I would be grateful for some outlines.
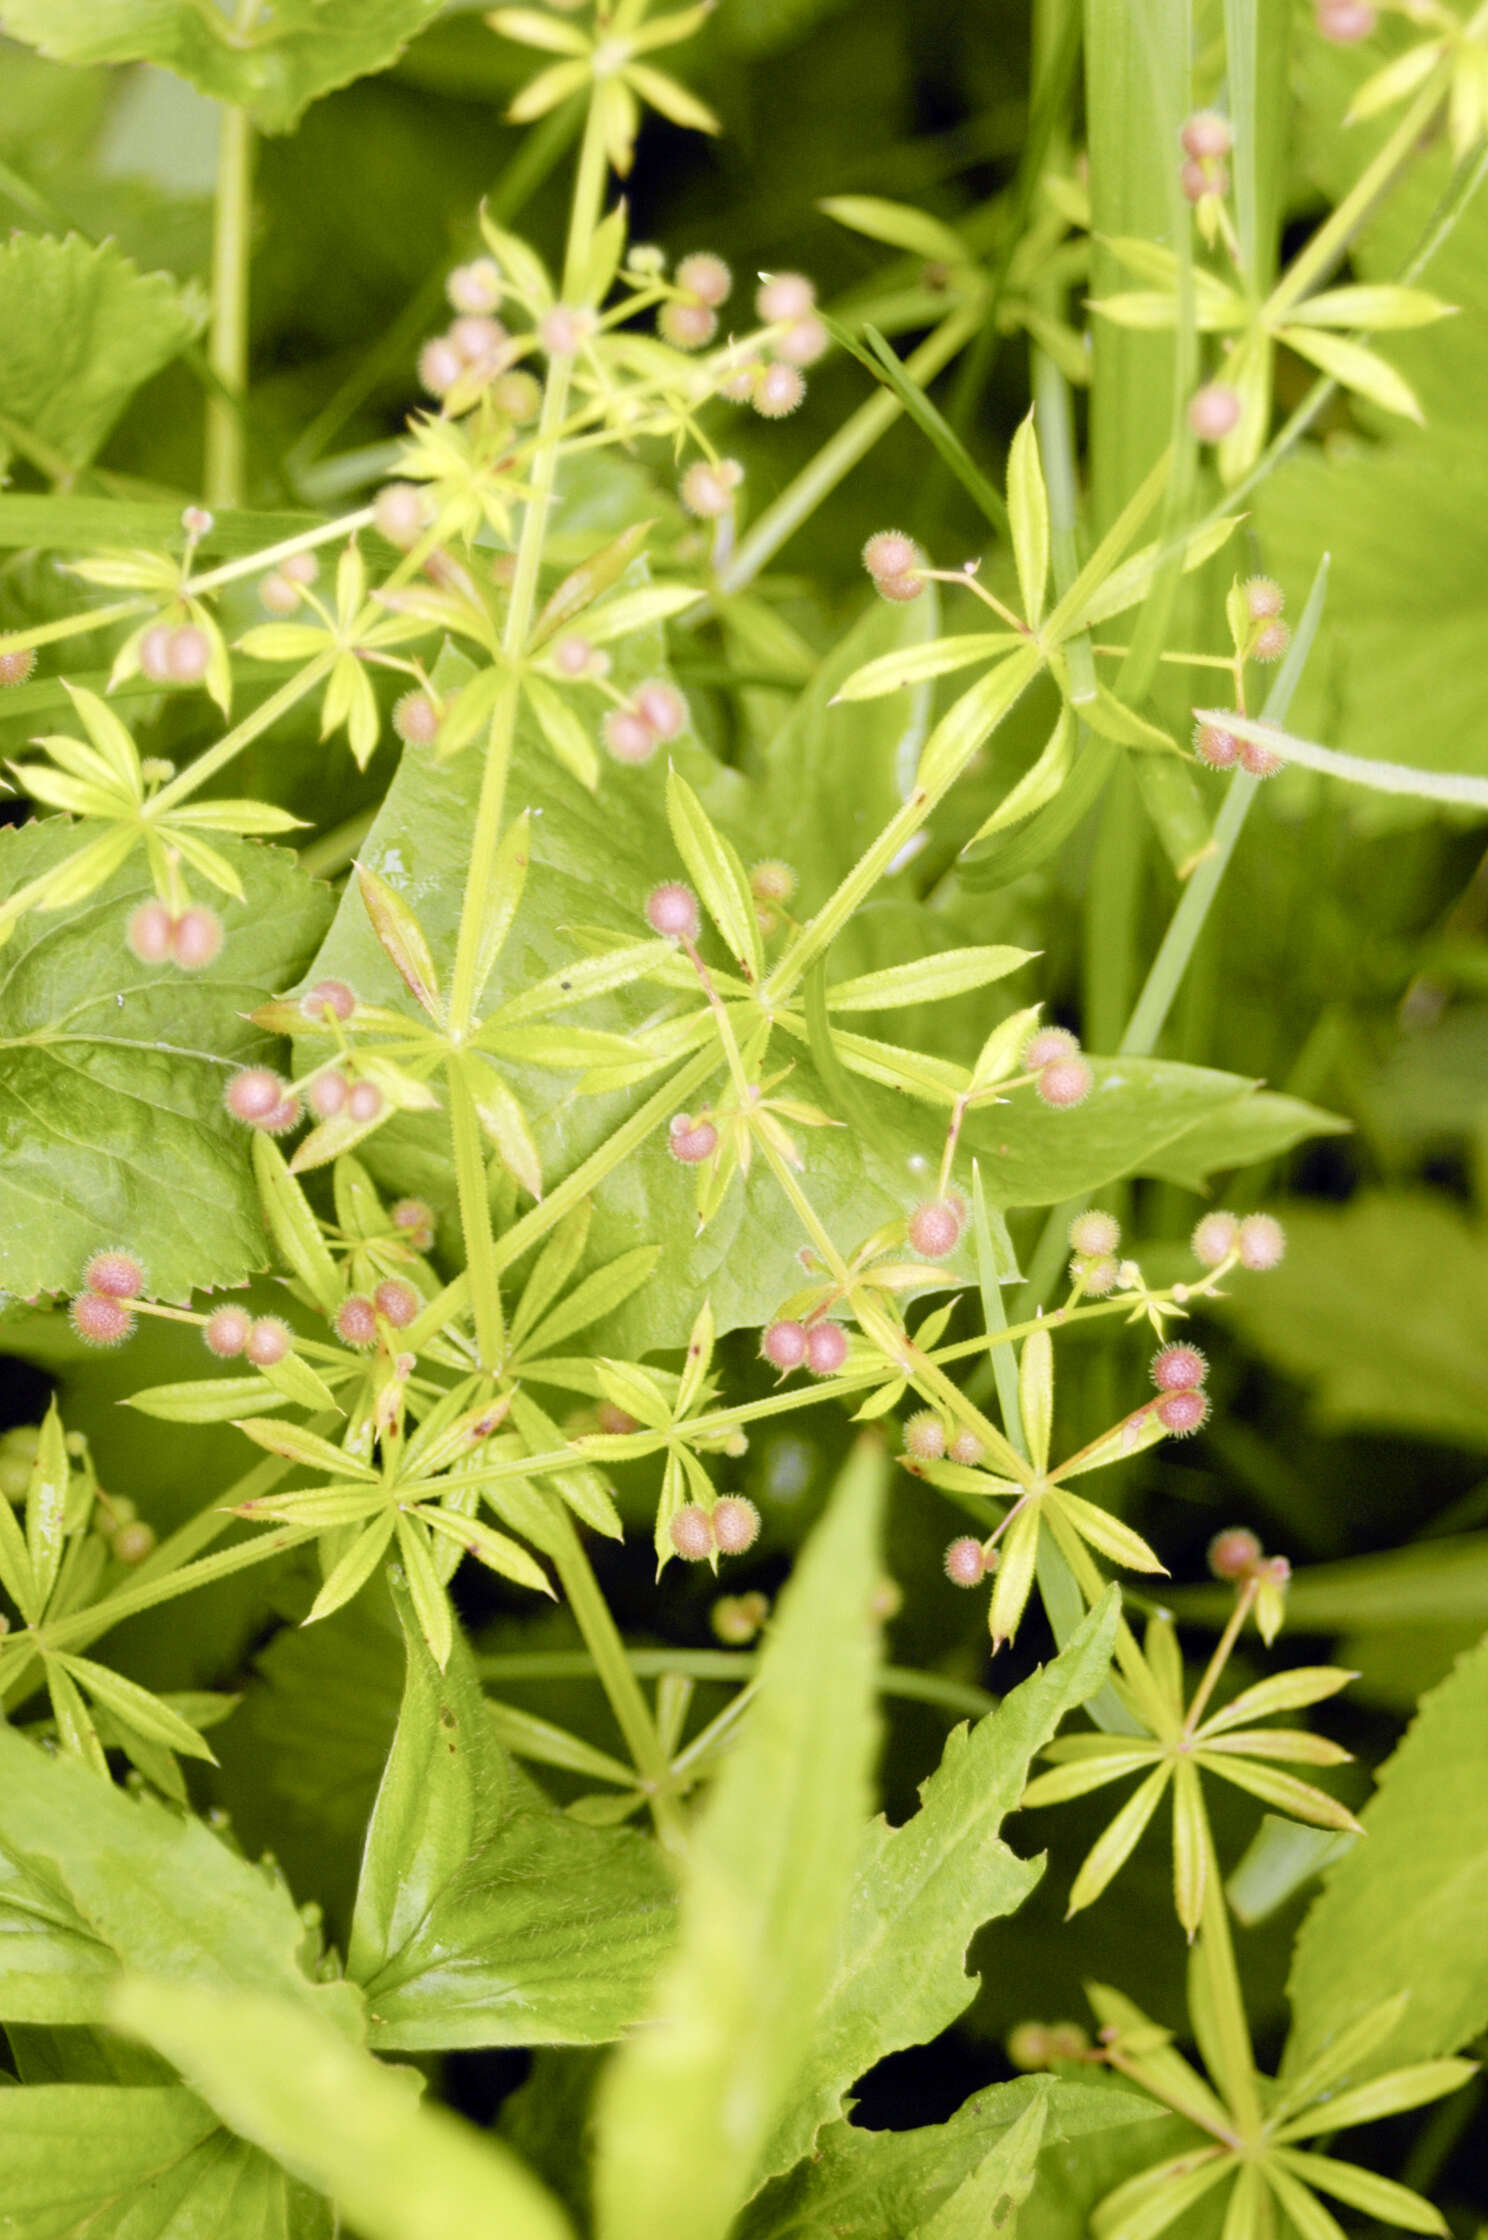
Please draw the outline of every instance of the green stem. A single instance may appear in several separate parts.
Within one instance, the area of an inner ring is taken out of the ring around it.
[[[467,1259],[467,1275],[479,1354],[483,1365],[494,1372],[501,1365],[505,1336],[498,1269],[495,1260],[484,1135],[461,1057],[456,1055],[445,1070],[458,1201]]]
[[[253,126],[244,108],[225,104],[220,110],[211,285],[211,323],[207,362],[227,393],[211,392],[206,399],[206,433],[203,489],[208,507],[237,507],[243,503],[245,458],[244,402],[247,388]]]
[[[1450,61],[1442,62],[1362,174],[1282,276],[1263,309],[1265,324],[1273,330],[1340,260],[1377,205],[1396,183],[1397,176],[1414,160],[1444,98],[1450,77]]]
[[[639,1680],[675,1674],[704,1682],[743,1683],[757,1676],[760,1655],[747,1651],[668,1649],[629,1649],[625,1661]],[[984,1690],[912,1668],[884,1666],[876,1674],[876,1684],[883,1695],[936,1705],[957,1717],[980,1717],[997,1708],[998,1699]],[[477,1669],[483,1681],[499,1684],[596,1677],[595,1659],[586,1651],[535,1651],[477,1657]]]
[[[1203,1912],[1194,1962],[1205,1976],[1215,2028],[1217,2053],[1223,2072],[1217,2080],[1243,2135],[1259,2136],[1263,2121],[1247,2017],[1230,1928],[1224,1887],[1207,1811],[1200,1790],[1199,1807],[1205,1862]]]
[[[670,1768],[654,1722],[620,1635],[577,1532],[560,1502],[551,1505],[560,1540],[553,1559],[566,1597],[633,1760],[649,1802],[658,1837],[672,1850],[682,1849],[683,1827],[677,1801],[670,1788]]]
[[[745,589],[811,514],[885,433],[903,409],[896,398],[883,389],[858,409],[752,526],[719,576],[719,590],[728,595]],[[983,315],[980,300],[975,307],[963,307],[948,315],[905,364],[906,375],[922,385],[928,383],[977,333]]]
[[[332,651],[317,657],[291,678],[212,748],[187,766],[156,795],[150,808],[158,814],[190,796],[322,682],[338,656]]]

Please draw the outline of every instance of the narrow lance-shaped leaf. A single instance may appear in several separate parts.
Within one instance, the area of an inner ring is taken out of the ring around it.
[[[1042,619],[1049,560],[1049,518],[1048,497],[1040,460],[1034,413],[1031,408],[1014,435],[1008,458],[1007,499],[1014,554],[1024,612],[1031,627],[1037,630]]]
[[[440,1014],[438,977],[426,940],[410,907],[379,875],[361,864],[357,867],[358,889],[379,943],[422,1008],[436,1019]]]
[[[713,825],[691,787],[673,767],[667,781],[667,811],[674,839],[705,907],[742,972],[753,982],[762,977],[764,962],[758,915],[744,870],[734,846]]]

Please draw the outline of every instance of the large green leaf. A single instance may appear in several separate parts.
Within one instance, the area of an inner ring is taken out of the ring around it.
[[[237,1283],[265,1262],[266,1246],[244,1131],[223,1112],[222,1091],[231,1070],[273,1051],[244,1015],[266,996],[295,979],[326,926],[329,892],[303,875],[287,853],[242,842],[221,841],[245,888],[243,902],[220,902],[226,938],[218,961],[197,976],[138,964],[124,942],[128,916],[150,894],[142,872],[128,865],[83,904],[22,918],[0,965],[0,1285],[19,1295],[76,1288],[85,1257],[100,1246],[119,1244],[139,1253],[155,1295],[181,1301],[194,1287]],[[0,833],[0,897],[64,858],[76,844],[64,820],[50,819]]]
[[[6,306],[0,332],[0,440],[24,450],[28,436],[38,445],[35,463],[47,466],[53,458],[74,469],[87,463],[105,440],[133,392],[177,355],[200,330],[206,311],[200,292],[162,273],[142,274],[109,242],[93,247],[74,234],[61,241],[17,232],[0,251],[0,299]]]
[[[0,2092],[0,2192],[6,2224],[34,2240],[159,2240],[330,2240],[329,2205],[308,2195],[280,2167],[246,2142],[224,2135],[211,2108],[178,2085],[130,2087],[63,2084]]]
[[[823,2133],[811,2158],[764,2189],[750,2204],[737,2228],[737,2240],[813,2240],[830,2233],[834,2240],[883,2240],[886,2234],[914,2233],[972,2177],[1038,2100],[1048,2096],[1044,2145],[1082,2140],[1111,2130],[1152,2123],[1154,2105],[1134,2092],[1029,2078],[978,2092],[945,2124],[904,2131],[873,2131],[838,2122]]]
[[[863,1846],[834,1978],[812,2028],[806,2065],[761,2166],[768,2175],[784,2171],[810,2151],[818,2128],[843,2116],[843,2093],[883,2055],[935,2038],[970,2002],[977,1986],[963,1966],[967,1945],[981,1924],[1016,1910],[1038,1879],[1043,1861],[1021,1859],[998,1837],[1000,1823],[1017,1806],[1033,1755],[1050,1739],[1066,1713],[1089,1699],[1105,1681],[1120,1601],[1113,1588],[1054,1661],[1027,1680],[977,1726],[954,1728],[937,1771],[922,1786],[920,1811],[896,1829],[877,1818]]]
[[[1012,2238],[1016,2230],[1018,2208],[1031,2189],[1046,2129],[1049,2089],[1046,2085],[1013,2125],[929,2218],[915,2228],[914,2240],[984,2240],[990,2227]]]
[[[1279,1157],[1310,1137],[1347,1133],[1351,1123],[1303,1100],[1259,1089],[1225,1106],[1163,1147],[1146,1163],[1145,1172],[1202,1192],[1209,1176]]]
[[[746,1729],[691,1837],[684,1878],[680,1950],[662,1980],[650,2021],[617,2055],[601,2090],[595,2191],[601,2240],[722,2240],[752,2186],[767,2141],[802,2087],[810,2023],[832,1979],[868,1806],[870,1764],[876,1736],[872,1681],[877,1648],[871,1612],[886,1464],[881,1445],[866,1440],[855,1450],[778,1606]]]
[[[135,1975],[122,1983],[112,2004],[116,2024],[166,2056],[233,2130],[335,2200],[365,2240],[570,2240],[568,2220],[513,2156],[446,2111],[421,2103],[422,2079],[409,2070],[389,2070],[302,2004],[261,1992],[219,1992]]]
[[[1365,1192],[1343,1209],[1300,1207],[1287,1210],[1287,1258],[1261,1285],[1238,1286],[1228,1309],[1254,1347],[1291,1376],[1315,1383],[1319,1410],[1332,1423],[1388,1426],[1432,1438],[1488,1447],[1488,1234],[1437,1196]]]
[[[0,28],[56,60],[76,64],[145,61],[171,68],[217,100],[246,108],[262,131],[288,132],[311,100],[395,61],[408,41],[437,16],[443,0],[275,0],[247,36],[235,31],[232,11],[195,0],[4,0]]]
[[[1357,2077],[1453,2053],[1488,2024],[1488,1942],[1482,1930],[1488,1907],[1488,1644],[1485,1639],[1427,1696],[1398,1751],[1380,1771],[1378,1791],[1362,1815],[1366,1836],[1332,1871],[1299,1934],[1289,1986],[1295,2020],[1282,2072],[1294,2076],[1349,2024],[1401,1991],[1410,1993],[1401,2022],[1360,2067]]]
[[[138,1969],[219,1989],[234,1985],[262,1988],[331,2018],[332,2025],[360,2033],[360,2001],[347,1985],[312,1986],[300,1966],[305,1929],[283,1884],[232,1852],[198,1820],[112,1788],[74,1759],[48,1756],[14,1730],[0,1725],[0,2020],[65,2024],[92,2023],[106,2016],[109,1992],[121,1969]]]
[[[500,1749],[462,1636],[457,1639],[445,1672],[436,1666],[399,1580],[393,1587],[406,1642],[407,1672],[402,1710],[370,1827],[348,1957],[349,1972],[367,1991],[372,2043],[396,2048],[595,2043],[612,2038],[640,2013],[673,1931],[675,1894],[652,1842],[634,1832],[588,1828],[555,1810]]]

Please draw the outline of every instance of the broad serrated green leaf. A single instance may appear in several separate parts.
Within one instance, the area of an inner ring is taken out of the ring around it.
[[[284,1886],[231,1851],[202,1824],[146,1797],[127,1797],[67,1758],[50,1759],[15,1731],[0,1726],[0,1920],[11,1933],[0,1936],[0,2017],[22,2021],[89,2023],[104,2018],[110,1985],[122,1969],[143,1969],[215,1990],[235,1986],[258,1986],[326,2017],[337,2030],[360,2031],[360,2000],[346,1985],[312,1986],[299,1965],[305,1929]]]
[[[216,100],[245,108],[262,131],[289,132],[310,102],[351,80],[394,64],[408,41],[435,19],[443,0],[277,0],[271,17],[250,39],[235,30],[231,13],[190,0],[6,0],[4,30],[52,59],[73,64],[148,62],[173,70]]]
[[[439,2233],[460,2234],[462,2240],[571,2240],[568,2219],[512,2154],[446,2111],[422,2104],[420,2079],[408,2071],[391,2071],[304,2005],[257,1990],[205,1991],[196,1985],[133,1974],[122,1982],[111,2005],[114,2025],[165,2055],[234,2132],[331,2196],[367,2240],[426,2240]]]
[[[408,1660],[403,1705],[369,1831],[348,1956],[349,1972],[366,1990],[372,2044],[392,2048],[598,2043],[613,2037],[642,2011],[653,1974],[671,1940],[674,1906],[671,1884],[649,1840],[631,1832],[590,1829],[554,1810],[500,1748],[462,1638],[455,1638],[446,1670],[436,1667],[401,1586],[394,1585]]]
[[[269,993],[296,980],[329,919],[330,896],[280,851],[239,842],[229,848],[245,887],[246,901],[223,903],[224,946],[216,963],[195,976],[137,964],[123,938],[129,915],[151,892],[133,866],[117,874],[85,902],[62,911],[25,915],[10,938],[0,990],[0,1285],[23,1296],[76,1288],[85,1259],[102,1244],[139,1250],[156,1296],[183,1301],[194,1287],[240,1283],[266,1259],[262,1220],[249,1170],[248,1132],[225,1114],[221,1092],[234,1067],[274,1057],[274,1046],[243,1016]],[[0,833],[0,888],[7,894],[68,856],[76,842],[59,819]]]
[[[1119,1599],[1113,1589],[1057,1658],[1011,1693],[997,1710],[974,1727],[958,1726],[949,1737],[940,1767],[920,1788],[920,1811],[896,1829],[876,1819],[861,1849],[837,1967],[807,2039],[807,2057],[789,2109],[774,2133],[760,2169],[775,2176],[812,2151],[817,2130],[839,2119],[849,2086],[883,2056],[937,2037],[969,2003],[976,1986],[963,1967],[967,1945],[982,1923],[1015,1911],[1039,1878],[1040,1863],[1019,1858],[998,1835],[1002,1820],[1017,1807],[1031,1761],[1068,1711],[1089,1699],[1106,1679]]]
[[[0,296],[7,308],[0,348],[0,424],[17,446],[30,437],[40,448],[39,465],[55,459],[71,470],[86,464],[101,447],[135,390],[169,363],[202,329],[206,306],[198,289],[182,287],[167,273],[142,274],[110,241],[93,247],[74,233],[61,240],[16,232],[0,250]],[[15,36],[26,36],[9,8],[4,27]]]
[[[1298,1937],[1289,1984],[1294,2019],[1281,2074],[1284,2080],[1312,2059],[1367,2009],[1402,1989],[1411,1993],[1398,2027],[1363,2059],[1351,2083],[1387,2069],[1455,2052],[1488,2022],[1488,1950],[1481,1927],[1488,1896],[1488,1782],[1484,1778],[1488,1707],[1488,1641],[1463,1658],[1449,1679],[1426,1696],[1402,1745],[1380,1771],[1378,1790],[1362,1816],[1368,1837],[1333,1868]]]
[[[871,1611],[886,1460],[880,1444],[867,1438],[856,1450],[777,1607],[745,1728],[690,1839],[684,1880],[679,1952],[663,1974],[649,2025],[626,2043],[607,2076],[600,2103],[595,2195],[601,2240],[722,2240],[751,2190],[766,2143],[795,2101],[808,2071],[805,2035],[831,1982],[862,1837],[875,1732],[873,1677],[877,1649]]]

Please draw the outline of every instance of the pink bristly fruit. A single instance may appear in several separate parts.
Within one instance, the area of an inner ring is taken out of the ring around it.
[[[1233,146],[1233,134],[1228,120],[1216,111],[1208,110],[1194,113],[1185,122],[1180,132],[1181,145],[1188,156],[1200,161],[1221,159],[1229,155]]]
[[[805,1324],[795,1320],[776,1320],[765,1329],[761,1342],[761,1355],[777,1370],[787,1373],[801,1366],[807,1358],[808,1334]]]
[[[1046,1026],[1036,1030],[1023,1046],[1022,1057],[1025,1067],[1031,1072],[1036,1072],[1058,1059],[1078,1054],[1080,1046],[1078,1039],[1071,1031],[1055,1026]]]
[[[704,1118],[695,1120],[686,1114],[678,1114],[670,1122],[667,1138],[667,1148],[673,1158],[684,1165],[700,1164],[713,1156],[717,1149],[719,1139],[716,1125]]]
[[[209,1351],[218,1359],[231,1359],[244,1353],[248,1344],[254,1320],[242,1306],[228,1303],[216,1308],[208,1317],[203,1327],[203,1341]]]
[[[933,1410],[923,1410],[909,1417],[904,1426],[903,1438],[906,1452],[918,1460],[936,1461],[945,1456],[947,1449],[946,1433],[942,1421]]]
[[[83,1271],[83,1285],[86,1290],[117,1300],[129,1301],[138,1298],[145,1289],[145,1271],[135,1255],[121,1250],[104,1250],[91,1255]]]
[[[378,1313],[395,1329],[405,1329],[415,1321],[424,1303],[420,1294],[412,1284],[400,1278],[387,1278],[378,1284],[373,1295],[373,1302]]]
[[[129,1306],[121,1300],[97,1292],[85,1291],[74,1296],[69,1307],[69,1318],[76,1335],[89,1345],[101,1348],[110,1348],[120,1345],[132,1335],[135,1328],[135,1317]]]
[[[734,460],[721,460],[716,463],[697,459],[685,471],[680,486],[680,495],[684,507],[698,519],[721,519],[733,509],[736,491],[743,478],[743,468]]]
[[[235,1075],[224,1090],[224,1104],[230,1115],[245,1124],[262,1128],[270,1125],[274,1117],[287,1099],[287,1086],[277,1074],[265,1067],[251,1067]]]
[[[346,1108],[349,1119],[364,1125],[376,1120],[381,1116],[384,1106],[383,1092],[376,1083],[368,1080],[358,1080],[352,1084],[347,1097]]]
[[[113,1534],[109,1544],[111,1555],[120,1563],[130,1567],[143,1562],[154,1550],[157,1544],[157,1536],[154,1529],[144,1520],[134,1519],[121,1524]]]
[[[842,1326],[834,1321],[826,1320],[812,1324],[807,1330],[805,1355],[807,1368],[817,1377],[830,1377],[836,1375],[844,1365],[848,1352],[848,1337]]]
[[[433,1210],[426,1202],[415,1198],[405,1198],[396,1202],[391,1210],[391,1219],[395,1227],[405,1232],[409,1242],[416,1251],[426,1251],[433,1246],[436,1225]]]
[[[633,697],[634,710],[657,740],[670,741],[681,733],[688,721],[688,704],[675,686],[663,680],[647,680],[637,688]]]
[[[1256,1535],[1246,1528],[1232,1527],[1221,1531],[1211,1539],[1207,1553],[1208,1567],[1215,1578],[1230,1582],[1243,1581],[1254,1573],[1262,1558],[1262,1546]]]
[[[415,689],[404,694],[395,702],[392,712],[393,729],[406,744],[430,747],[437,739],[440,723],[439,713],[430,697],[423,691]]]
[[[402,551],[408,551],[416,544],[425,527],[425,497],[417,486],[406,482],[393,482],[380,489],[373,504],[374,526],[389,544]]]
[[[149,901],[139,906],[131,915],[126,931],[126,943],[138,962],[153,965],[166,963],[172,955],[174,920],[166,905],[159,901]]]
[[[1185,1342],[1166,1345],[1154,1357],[1150,1366],[1153,1383],[1161,1393],[1181,1392],[1202,1386],[1207,1379],[1208,1360],[1199,1348]]]
[[[712,1513],[713,1538],[720,1552],[726,1555],[737,1555],[746,1552],[758,1538],[761,1527],[760,1512],[752,1501],[738,1496],[724,1496],[716,1503]]]
[[[1241,766],[1254,779],[1267,779],[1275,775],[1285,767],[1284,757],[1269,745],[1253,740],[1240,741],[1239,754]]]
[[[1240,742],[1232,732],[1222,726],[1202,723],[1196,725],[1192,736],[1195,755],[1209,768],[1220,771],[1232,768],[1240,758],[1241,752]]]
[[[660,884],[651,891],[645,905],[645,916],[653,931],[659,935],[677,939],[695,940],[701,929],[701,916],[697,897],[690,887],[680,882],[668,881]]]
[[[668,1526],[669,1537],[676,1553],[687,1562],[706,1561],[714,1552],[714,1529],[708,1511],[698,1504],[686,1504],[675,1512]]]
[[[1199,1431],[1209,1414],[1209,1404],[1202,1391],[1194,1389],[1169,1392],[1156,1405],[1156,1415],[1163,1428],[1171,1437],[1188,1437]]]
[[[756,413],[768,419],[776,419],[788,416],[798,408],[806,395],[806,383],[801,373],[794,365],[778,360],[765,366],[756,379],[750,400]]]
[[[1199,389],[1189,402],[1188,421],[1193,434],[1203,443],[1216,444],[1233,431],[1240,419],[1242,406],[1240,397],[1235,390],[1222,383],[1210,383]]]
[[[601,741],[613,760],[626,766],[641,766],[651,761],[658,750],[659,738],[635,709],[629,706],[611,709],[601,723]]]
[[[673,299],[661,304],[657,316],[657,328],[663,339],[677,349],[689,351],[705,347],[717,332],[718,322],[716,313],[703,302]]]
[[[960,1240],[965,1218],[964,1208],[956,1201],[949,1198],[929,1201],[915,1209],[908,1221],[908,1241],[914,1251],[927,1260],[943,1259],[951,1254]]]
[[[261,1368],[273,1367],[286,1358],[292,1347],[293,1335],[288,1324],[275,1315],[254,1318],[244,1349],[248,1361]]]
[[[1284,621],[1278,618],[1264,621],[1249,644],[1250,658],[1260,663],[1270,663],[1280,660],[1287,650],[1291,641],[1290,626]]]
[[[756,293],[755,309],[762,322],[771,323],[804,318],[814,311],[816,300],[816,286],[804,275],[792,272],[771,275],[763,280]]]
[[[943,1561],[946,1576],[952,1584],[965,1588],[972,1588],[982,1583],[987,1573],[986,1557],[982,1545],[970,1535],[954,1539],[946,1548]]]
[[[205,676],[211,657],[211,644],[205,632],[193,625],[187,624],[177,628],[171,633],[165,657],[168,674],[172,681],[187,684],[198,684]]]
[[[349,1090],[347,1079],[339,1070],[332,1068],[314,1077],[306,1091],[306,1100],[313,1114],[320,1120],[329,1120],[338,1116],[346,1106]]]
[[[1202,1216],[1191,1234],[1191,1248],[1200,1264],[1208,1268],[1216,1268],[1238,1249],[1241,1224],[1231,1212],[1216,1211]]]
[[[732,288],[732,274],[727,263],[713,252],[692,252],[681,259],[675,270],[674,278],[679,288],[709,307],[717,308],[727,300]]]
[[[336,979],[322,979],[306,990],[300,1000],[302,1009],[307,1018],[319,1024],[324,1022],[326,1014],[343,1023],[353,1015],[357,1004],[356,994],[346,982]]]
[[[972,1432],[964,1429],[954,1434],[947,1453],[951,1461],[964,1467],[977,1467],[983,1458],[983,1446],[981,1440]]]
[[[1069,1226],[1068,1240],[1073,1252],[1083,1256],[1102,1256],[1114,1253],[1119,1245],[1121,1234],[1120,1223],[1114,1215],[1101,1209],[1089,1209],[1074,1217]]]
[[[333,1324],[336,1333],[344,1343],[359,1350],[369,1348],[378,1341],[377,1311],[371,1298],[354,1292],[342,1302],[335,1314]]]
[[[178,968],[184,971],[200,971],[210,965],[220,953],[224,937],[222,923],[215,911],[203,905],[191,905],[174,921],[171,940],[171,954]]]
[[[1077,1054],[1056,1059],[1040,1068],[1035,1084],[1035,1091],[1044,1103],[1055,1109],[1068,1109],[1084,1101],[1093,1089],[1094,1077],[1088,1062]]]
[[[0,688],[19,686],[28,681],[36,666],[36,653],[34,648],[0,647]]]
[[[1317,0],[1316,23],[1319,33],[1332,43],[1343,45],[1356,44],[1372,35],[1377,23],[1377,9],[1366,0]]]
[[[1246,1216],[1239,1225],[1238,1248],[1241,1264],[1250,1271],[1263,1272],[1274,1269],[1284,1257],[1286,1246],[1285,1233],[1280,1223],[1273,1217],[1263,1212]]]

